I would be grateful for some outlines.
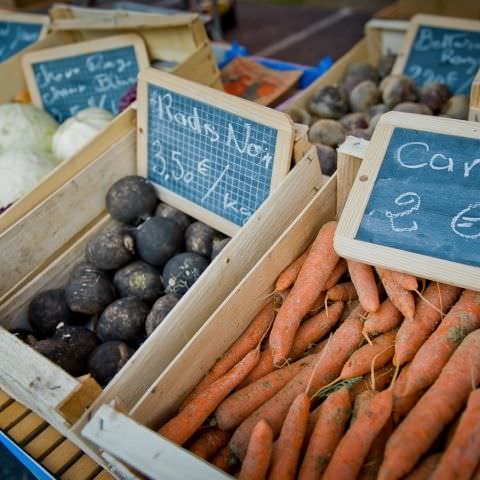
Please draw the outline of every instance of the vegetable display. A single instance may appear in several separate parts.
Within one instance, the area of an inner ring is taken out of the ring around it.
[[[246,329],[187,397],[177,413],[157,430],[162,436],[194,452],[206,428],[215,428],[223,440],[202,457],[227,472],[244,479],[367,479],[395,480],[403,478],[470,479],[480,463],[478,425],[480,370],[480,293],[437,283],[339,258],[332,247],[336,223],[328,222],[322,227],[313,243],[281,273],[275,283],[276,289]],[[345,300],[331,299],[331,290],[347,283],[352,291]]]
[[[21,338],[25,338],[34,348],[74,376],[90,373],[102,385],[106,385],[123,366],[134,352],[163,320],[211,262],[214,240],[221,241],[224,246],[229,238],[168,205],[159,203],[153,186],[141,176],[130,176],[118,180],[107,193],[106,206],[114,221],[87,241],[85,249],[85,260],[73,266],[67,283],[63,287],[40,292],[31,301],[27,314],[32,332],[22,332]],[[239,360],[235,359],[227,370]],[[191,251],[194,245],[197,251]]]

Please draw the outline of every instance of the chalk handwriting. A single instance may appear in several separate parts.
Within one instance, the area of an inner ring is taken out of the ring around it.
[[[414,192],[405,192],[397,197],[394,201],[396,205],[403,207],[410,205],[412,205],[411,207],[397,213],[387,210],[384,215],[390,220],[392,230],[395,232],[409,232],[418,230],[418,223],[413,219],[408,227],[402,227],[398,226],[399,220],[411,215],[419,211],[421,203],[420,196]]]
[[[41,24],[30,24],[10,22],[0,22],[0,61],[5,60],[19,51],[35,42],[38,38],[43,27]]]
[[[476,239],[480,238],[480,202],[470,205],[461,211],[452,219],[451,226],[452,229],[455,234],[461,237],[471,239]]]

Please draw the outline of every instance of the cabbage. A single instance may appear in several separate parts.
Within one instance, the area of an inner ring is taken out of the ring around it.
[[[97,108],[88,108],[79,112],[74,116],[66,120],[58,129],[53,137],[52,148],[54,155],[58,161],[63,161],[72,157],[96,136],[102,130],[110,123],[113,118],[112,114],[105,110]]]
[[[7,152],[0,153],[0,208],[5,207],[21,198],[35,188],[38,183],[54,168],[54,164],[51,154],[42,154],[24,150],[11,150]]]
[[[40,153],[51,151],[51,143],[53,135],[58,126],[57,122],[47,113],[40,109],[30,104],[11,103],[0,105],[0,153],[21,148],[25,150],[29,150]]]

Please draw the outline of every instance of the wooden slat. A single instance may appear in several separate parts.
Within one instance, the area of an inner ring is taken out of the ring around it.
[[[6,393],[0,390],[0,411],[7,407],[9,404],[13,402],[13,401],[10,396]]]
[[[60,475],[68,469],[82,454],[81,450],[68,440],[65,440],[52,451],[41,461],[42,465],[55,475]]]
[[[61,480],[91,480],[101,469],[98,464],[85,455],[83,455],[60,476]]]
[[[47,455],[57,446],[64,440],[61,434],[57,432],[54,428],[49,426],[44,430],[24,447],[25,451],[38,460],[42,459]]]
[[[95,476],[92,480],[114,480],[114,477],[106,471],[102,471],[102,472]]]
[[[0,413],[0,429],[5,430],[5,431],[11,428],[25,416],[28,414],[28,409],[22,405],[15,402],[11,404]]]
[[[47,423],[40,417],[31,411],[28,415],[21,420],[12,428],[8,431],[8,435],[19,444],[22,445],[28,442],[47,426]]]

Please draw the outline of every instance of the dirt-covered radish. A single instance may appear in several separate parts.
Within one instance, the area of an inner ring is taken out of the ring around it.
[[[69,323],[75,323],[79,320],[88,318],[77,315],[70,310],[67,303],[64,289],[51,289],[38,293],[31,301],[28,310],[28,320],[35,333],[40,337],[48,337],[53,335],[58,324],[62,322]]]
[[[87,262],[80,262],[73,270],[69,281],[65,288],[65,296],[68,306],[72,311],[89,315],[93,315],[100,314],[104,309],[108,305],[115,299],[115,290],[106,273],[100,270]]]
[[[187,215],[183,212],[169,205],[164,203],[160,203],[157,207],[155,212],[155,216],[158,216],[164,218],[168,218],[174,220],[180,227],[184,232],[192,222],[192,218]]]
[[[48,338],[50,339],[41,340],[36,343],[33,348],[38,352],[52,361],[73,376],[79,376],[86,373],[83,365],[80,364],[72,353],[70,346],[60,338]]]
[[[311,113],[317,117],[324,118],[339,119],[347,113],[348,109],[348,96],[344,88],[340,86],[330,85],[321,88],[315,93],[308,107]]]
[[[147,317],[145,324],[145,329],[148,337],[150,336],[158,325],[159,325],[178,302],[178,297],[173,294],[166,294],[158,299],[153,306]]]
[[[160,273],[156,268],[143,261],[135,261],[118,270],[114,275],[113,282],[117,292],[120,297],[134,296],[147,303],[152,304],[163,292],[163,284]]]
[[[157,203],[157,196],[154,188],[144,177],[132,175],[122,178],[113,184],[109,190],[106,197],[106,206],[107,210],[113,218],[123,223],[136,225],[143,218],[152,213]]]
[[[135,351],[122,341],[109,341],[98,346],[91,355],[88,362],[88,370],[101,386],[105,386],[127,362],[134,352]]]
[[[86,258],[91,264],[100,269],[107,270],[115,270],[124,266],[130,261],[134,253],[134,242],[133,237],[128,228],[123,225],[119,224],[104,230],[89,239],[86,246]]]
[[[145,321],[149,311],[149,307],[136,297],[131,296],[119,299],[110,304],[103,312],[97,323],[96,329],[98,337],[104,342],[114,340],[122,341],[134,347],[138,347],[143,341],[145,337]]]
[[[180,296],[186,293],[207,267],[209,262],[204,256],[191,252],[187,252],[175,256],[168,261],[163,270],[163,278],[165,286],[165,291]]]
[[[213,240],[218,233],[216,230],[201,222],[193,222],[187,229],[185,233],[185,245],[187,252],[193,252],[208,258],[211,256]]]
[[[136,232],[136,250],[139,257],[146,262],[156,266],[162,266],[174,255],[182,250],[184,243],[182,230],[173,219],[156,216],[149,218],[142,224],[138,228]]]

